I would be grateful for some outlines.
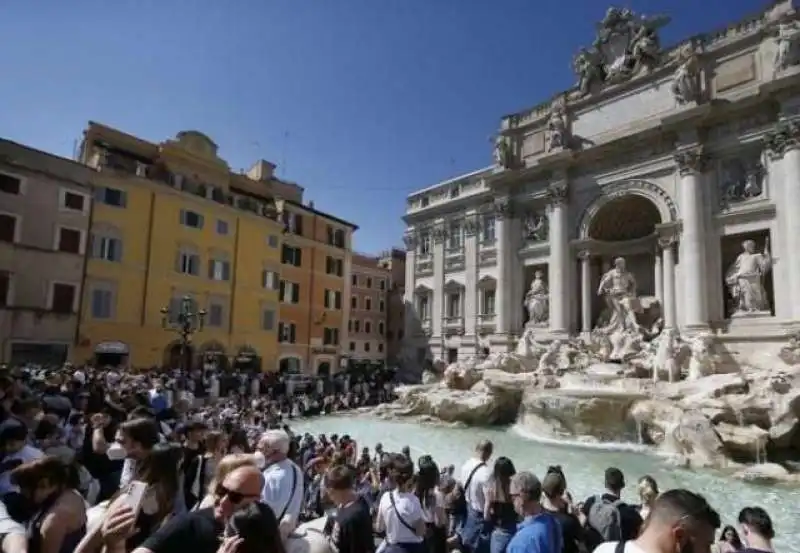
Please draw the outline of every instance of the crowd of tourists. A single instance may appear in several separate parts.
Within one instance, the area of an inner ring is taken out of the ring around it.
[[[370,449],[346,434],[316,436],[291,432],[291,416],[327,412],[354,405],[391,399],[391,377],[382,374],[343,384],[324,382],[319,389],[290,392],[279,378],[247,393],[247,385],[219,395],[209,374],[132,374],[119,371],[67,367],[56,371],[39,368],[6,368],[0,372],[0,543],[3,553],[288,553],[300,542],[308,553],[317,552],[297,536],[318,527],[326,550],[342,553],[442,553],[455,550],[465,553],[706,553],[713,546],[719,553],[771,551],[774,532],[769,515],[759,507],[745,507],[738,515],[739,526],[720,529],[720,517],[701,495],[682,489],[660,492],[656,482],[646,475],[636,485],[641,503],[630,505],[620,499],[626,480],[620,469],[608,468],[596,494],[580,502],[570,494],[566,475],[559,467],[542,468],[541,478],[529,471],[517,471],[511,459],[495,455],[491,442],[478,443],[474,455],[460,467],[438,465],[430,455],[412,459],[409,449],[388,453],[377,443]],[[212,401],[197,397],[199,388],[209,389]]]

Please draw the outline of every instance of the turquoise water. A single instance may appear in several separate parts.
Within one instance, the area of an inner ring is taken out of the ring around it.
[[[621,444],[609,446],[582,447],[551,442],[544,443],[525,438],[515,429],[455,429],[376,419],[366,416],[345,416],[341,417],[324,417],[295,422],[290,426],[297,432],[348,434],[358,442],[360,447],[372,447],[380,441],[388,451],[399,451],[405,444],[411,448],[412,456],[431,454],[439,465],[453,464],[458,468],[471,454],[478,439],[489,439],[494,443],[495,455],[510,457],[518,470],[529,470],[542,477],[548,465],[560,464],[563,468],[572,494],[579,500],[602,491],[604,470],[612,465],[624,471],[628,485],[624,495],[630,502],[637,502],[635,484],[641,476],[648,474],[655,478],[661,490],[682,487],[703,494],[720,513],[724,524],[733,524],[740,508],[757,505],[766,509],[773,519],[777,534],[776,551],[800,553],[800,488],[768,487],[748,484],[709,472],[694,472],[668,466],[638,446]]]

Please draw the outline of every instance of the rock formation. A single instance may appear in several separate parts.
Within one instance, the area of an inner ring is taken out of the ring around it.
[[[547,344],[537,341],[532,327],[520,338],[514,353],[492,354],[487,359],[462,361],[447,366],[439,382],[401,388],[399,401],[374,411],[384,417],[414,416],[470,425],[501,425],[515,423],[542,437],[638,442],[653,446],[671,461],[681,466],[735,470],[740,478],[759,481],[790,480],[789,472],[778,464],[800,453],[800,363],[800,337],[795,337],[773,357],[761,352],[749,358],[733,357],[713,335],[703,333],[687,340],[668,330],[649,341],[633,335],[623,337],[597,333],[590,338],[553,341]],[[757,467],[743,470],[747,463],[758,463]]]

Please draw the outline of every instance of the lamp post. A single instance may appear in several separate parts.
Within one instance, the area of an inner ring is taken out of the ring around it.
[[[200,309],[195,311],[192,298],[186,295],[181,298],[179,310],[174,320],[170,320],[170,307],[164,307],[161,309],[162,319],[162,327],[166,330],[171,330],[178,333],[180,339],[181,349],[181,368],[187,370],[191,368],[191,364],[188,358],[189,347],[191,343],[193,334],[203,329],[206,310]]]

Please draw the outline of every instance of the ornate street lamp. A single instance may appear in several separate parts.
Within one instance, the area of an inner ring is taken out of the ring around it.
[[[195,311],[194,306],[194,302],[190,296],[186,295],[181,298],[179,310],[174,319],[170,319],[170,307],[161,307],[162,321],[162,327],[166,330],[170,330],[178,333],[180,339],[181,349],[181,369],[187,370],[191,368],[191,364],[188,359],[189,353],[189,347],[191,343],[193,334],[203,329],[206,310],[200,309]]]

